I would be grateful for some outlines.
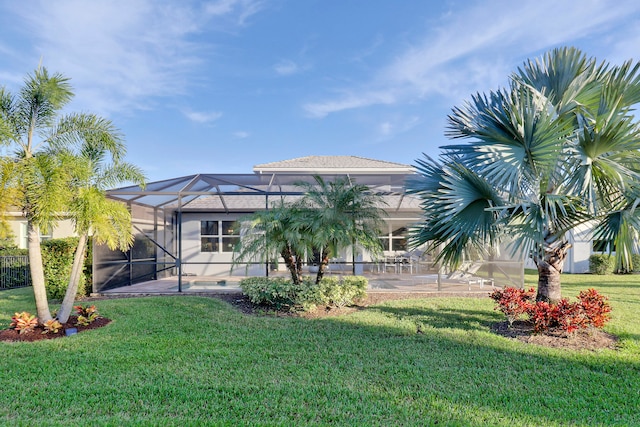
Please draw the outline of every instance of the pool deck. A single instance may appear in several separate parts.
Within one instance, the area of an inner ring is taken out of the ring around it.
[[[178,290],[178,277],[170,277],[102,291],[97,295],[165,295],[188,294],[237,293],[241,292],[239,282],[245,277],[182,276],[182,289]],[[438,288],[437,275],[425,275],[421,276],[404,274],[381,274],[368,277],[369,283],[368,292],[383,292],[440,293],[466,293],[475,294],[484,293],[488,294],[493,288],[492,283],[484,283],[484,281],[441,282]]]

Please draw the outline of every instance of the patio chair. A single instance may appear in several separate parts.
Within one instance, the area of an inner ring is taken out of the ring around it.
[[[490,283],[492,288],[494,287],[494,280],[491,278],[480,277],[475,274],[483,266],[483,261],[477,261],[471,262],[467,261],[462,263],[458,269],[445,276],[440,275],[440,284],[466,284],[471,291],[471,285],[479,284],[482,289],[486,283]],[[431,274],[433,275],[419,276],[425,278],[438,280],[438,274]]]

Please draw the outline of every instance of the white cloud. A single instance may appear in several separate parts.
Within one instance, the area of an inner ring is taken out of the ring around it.
[[[183,113],[189,120],[194,122],[203,124],[207,123],[211,123],[217,120],[222,116],[222,112],[209,112],[187,111],[183,111]]]
[[[458,99],[460,95],[496,87],[505,83],[507,74],[525,58],[561,44],[571,44],[588,35],[596,34],[605,37],[624,18],[640,11],[640,4],[631,1],[617,2],[614,8],[609,1],[584,0],[578,8],[571,2],[558,2],[554,0],[527,1],[515,3],[502,0],[476,2],[474,6],[443,15],[437,28],[425,28],[425,34],[421,40],[401,51],[392,61],[373,73],[367,82],[359,84],[355,87],[338,89],[339,95],[303,105],[304,109],[313,117],[320,118],[333,113],[380,104],[390,104],[422,99],[433,94],[440,94]],[[623,48],[630,52],[634,52],[631,44]],[[585,52],[591,56],[599,52]]]
[[[234,17],[235,21],[238,25],[244,25],[247,19],[261,10],[263,6],[263,1],[259,0],[219,0],[213,2],[207,3],[204,9],[205,15],[216,16],[230,16]]]
[[[298,73],[300,69],[298,65],[294,62],[290,60],[284,60],[274,65],[274,69],[277,74],[284,76],[292,75]]]
[[[200,32],[228,26],[229,19],[237,25],[259,9],[260,0],[225,0],[204,4],[192,1],[116,0],[67,0],[54,2],[40,0],[8,6],[23,24],[25,35],[31,38],[35,52],[27,52],[36,58],[43,57],[43,64],[52,71],[60,71],[73,78],[72,83],[78,95],[75,102],[82,107],[102,114],[111,112],[153,108],[158,98],[174,96],[185,93],[202,65],[202,53],[211,47],[193,42],[190,38]]]
[[[233,136],[238,139],[245,139],[249,137],[250,135],[250,133],[245,131],[237,131],[233,133]]]
[[[390,117],[378,124],[377,129],[379,139],[385,140],[396,136],[399,134],[409,131],[420,123],[419,117],[415,116],[411,116],[407,117],[403,116],[396,116],[394,117]]]
[[[334,112],[358,108],[378,104],[390,104],[395,102],[395,97],[392,91],[382,91],[376,92],[372,90],[370,91],[363,91],[363,93],[350,93],[346,95],[340,96],[332,100],[315,103],[306,104],[304,108],[311,117],[318,118],[322,118],[329,114]]]

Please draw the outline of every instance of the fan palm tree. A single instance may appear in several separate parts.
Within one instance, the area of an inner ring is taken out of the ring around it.
[[[304,219],[303,223],[308,226],[313,247],[320,250],[321,257],[315,283],[320,283],[331,257],[337,255],[341,249],[351,246],[355,250],[356,244],[369,252],[375,257],[381,254],[382,248],[379,238],[385,212],[382,208],[384,202],[381,196],[371,192],[367,186],[353,183],[345,178],[339,178],[331,182],[325,180],[319,176],[314,176],[314,183],[302,182],[298,184],[306,193],[299,203]]]
[[[512,246],[531,256],[537,267],[539,276],[537,299],[554,302],[561,298],[560,276],[570,244],[566,233],[578,226],[593,227],[594,238],[614,242],[619,269],[630,268],[632,251],[637,243],[640,220],[637,210],[640,167],[640,131],[630,108],[640,101],[640,79],[637,66],[628,61],[620,67],[598,62],[574,48],[559,48],[534,61],[529,61],[511,75],[509,88],[474,96],[462,107],[456,107],[449,117],[448,136],[454,139],[469,139],[467,143],[444,146],[438,160],[427,157],[417,161],[418,178],[409,183],[409,190],[423,198],[424,221],[411,231],[410,244],[415,245],[427,244],[431,250],[439,250],[438,260],[453,266],[460,262],[469,249],[485,250],[509,239]]]
[[[11,159],[16,163],[14,181],[20,193],[17,203],[27,220],[29,257],[32,282],[38,317],[41,323],[52,319],[47,300],[40,245],[40,230],[50,228],[59,218],[59,213],[68,207],[73,195],[73,174],[64,158],[47,152],[50,148],[74,145],[79,146],[82,141],[100,140],[105,141],[119,139],[110,122],[91,114],[62,114],[63,109],[74,96],[68,78],[58,73],[50,75],[45,67],[40,67],[27,77],[17,96],[0,87],[0,142],[14,148],[15,156]]]

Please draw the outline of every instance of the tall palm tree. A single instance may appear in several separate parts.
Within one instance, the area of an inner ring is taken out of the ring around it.
[[[127,151],[122,139],[104,138],[83,140],[77,154],[67,147],[62,147],[54,154],[67,159],[70,167],[74,172],[73,195],[68,211],[79,239],[75,254],[68,286],[57,317],[61,323],[66,323],[71,312],[81,278],[87,243],[90,235],[96,244],[105,244],[111,249],[128,250],[133,243],[134,238],[131,228],[131,215],[126,205],[107,198],[105,191],[124,182],[133,182],[144,187],[145,178],[144,173],[137,167],[129,163],[120,161]],[[116,135],[117,131],[112,129],[111,135]],[[110,163],[106,157],[111,157]]]
[[[537,299],[554,302],[561,298],[560,276],[570,244],[566,233],[578,226],[593,227],[595,237],[616,243],[618,267],[630,266],[632,250],[637,243],[640,220],[637,210],[640,172],[640,131],[630,108],[640,101],[640,78],[637,65],[627,62],[620,67],[598,62],[574,48],[562,48],[551,51],[536,61],[529,61],[510,76],[509,88],[474,96],[462,107],[455,107],[449,118],[448,137],[469,139],[468,143],[444,146],[439,160],[426,157],[416,162],[420,177],[409,183],[409,190],[421,196],[424,213],[424,221],[412,230],[411,245],[427,244],[430,249],[439,251],[438,259],[450,265],[458,264],[469,248],[484,250],[511,239],[511,245],[530,255],[537,266],[539,277]]]
[[[314,248],[321,250],[321,260],[316,278],[316,283],[320,282],[329,263],[331,257],[337,255],[341,249],[351,246],[355,251],[356,245],[362,247],[374,256],[381,254],[382,250],[379,237],[385,214],[383,208],[384,202],[381,196],[371,192],[367,186],[351,182],[345,178],[339,178],[333,181],[325,181],[321,176],[314,176],[314,183],[301,182],[297,184],[306,191],[299,204],[305,215],[304,223],[308,226]]]
[[[20,190],[20,199],[18,204],[27,220],[30,267],[38,319],[42,322],[52,319],[47,299],[40,247],[40,230],[53,225],[70,201],[73,177],[60,157],[51,155],[46,151],[53,146],[80,145],[81,141],[119,139],[119,135],[113,133],[112,124],[91,114],[62,114],[64,108],[74,96],[68,78],[58,73],[50,75],[45,67],[40,67],[26,77],[23,86],[15,96],[5,89],[0,87],[0,142],[15,149],[13,160],[16,164],[15,182]]]

